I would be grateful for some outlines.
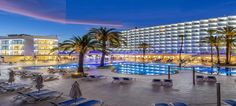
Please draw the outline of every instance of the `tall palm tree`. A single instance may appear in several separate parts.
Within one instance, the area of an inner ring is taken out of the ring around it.
[[[177,36],[179,37],[181,41],[180,44],[179,57],[179,67],[181,67],[182,63],[182,54],[183,48],[184,40],[186,36],[187,35],[182,34],[182,35]]]
[[[226,44],[226,64],[230,64],[230,61],[232,49],[233,44],[236,33],[236,28],[235,28],[231,26],[228,26],[221,28],[216,32],[219,34],[223,34],[224,40]]]
[[[213,35],[216,33],[216,30],[212,29],[208,29],[207,32],[209,35],[210,36],[205,38],[206,40],[206,44],[207,42],[210,46],[211,58],[212,67],[213,67],[213,63],[214,65],[213,60],[213,47],[214,45],[213,44],[215,40]]]
[[[222,40],[223,39],[219,36],[214,36],[213,43],[213,47],[214,45],[217,55],[217,64],[220,64],[220,48]]]
[[[56,48],[53,48],[52,51],[58,50],[69,51],[69,55],[71,55],[73,53],[79,53],[79,64],[78,62],[79,67],[78,68],[78,72],[84,73],[83,67],[84,59],[84,55],[90,50],[94,50],[99,46],[99,42],[92,36],[88,34],[81,37],[79,36],[75,36],[69,40],[66,40],[61,43],[58,44],[60,45]]]
[[[211,64],[213,70],[213,63],[214,65],[213,58],[213,46],[215,48],[217,56],[217,64],[220,64],[220,47],[222,40],[221,42],[221,37],[219,36],[208,36],[204,38],[200,41],[203,43],[206,43],[210,45],[211,47],[211,60],[212,66]]]
[[[119,47],[123,44],[126,44],[124,40],[123,40],[121,35],[120,32],[115,31],[115,29],[114,28],[110,28],[110,29],[105,27],[102,27],[98,28],[94,28],[90,29],[89,33],[95,35],[96,39],[101,43],[101,49],[102,55],[101,59],[100,66],[104,66],[105,59],[105,55],[108,54],[108,48],[115,48]]]
[[[138,45],[138,48],[142,48],[143,54],[143,63],[145,63],[145,59],[144,58],[146,53],[146,49],[150,47],[150,45],[146,43],[142,43]]]

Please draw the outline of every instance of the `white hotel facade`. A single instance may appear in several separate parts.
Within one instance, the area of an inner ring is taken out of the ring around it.
[[[114,53],[121,54],[125,53],[130,54],[138,54],[142,53],[142,49],[137,47],[139,44],[144,42],[150,45],[150,48],[147,48],[147,53],[160,54],[173,54],[178,53],[180,45],[181,39],[178,35],[186,35],[185,39],[184,40],[183,53],[188,54],[205,54],[209,53],[210,48],[208,44],[204,44],[200,42],[202,38],[209,36],[206,30],[211,29],[215,29],[223,27],[227,25],[236,27],[236,16],[230,16],[226,17],[222,17],[206,19],[195,21],[186,22],[173,24],[156,26],[143,28],[139,28],[123,31],[122,30],[122,35],[127,43],[127,47],[123,45],[121,48],[114,50]],[[222,49],[220,53],[224,53]],[[225,48],[220,48],[223,49]]]
[[[23,34],[14,34],[12,35],[4,36],[0,36],[0,57],[4,57],[5,62],[10,61],[14,61],[12,62],[27,60],[31,60],[35,57],[37,57],[38,60],[52,60],[57,57],[57,52],[51,53],[51,49],[55,47],[58,47],[58,40],[57,36],[35,36]]]

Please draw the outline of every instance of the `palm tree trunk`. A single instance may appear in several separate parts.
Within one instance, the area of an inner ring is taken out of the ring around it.
[[[179,53],[180,51],[179,56],[179,66],[181,69],[182,61],[182,54],[183,42],[183,38],[181,42],[180,50]]]
[[[230,43],[230,47],[229,50],[230,48],[229,53],[229,63],[231,63],[232,50],[232,47]]]
[[[144,47],[143,49],[143,63],[145,63],[145,53],[146,49]]]
[[[226,64],[229,64],[229,55],[230,49],[229,51],[230,47],[229,40],[227,39],[229,39],[226,35]]]
[[[217,56],[217,64],[220,64],[220,58],[219,47],[218,46],[214,47],[216,48]]]
[[[102,54],[100,66],[103,67],[105,62],[105,52],[103,50]]]
[[[211,65],[213,68],[213,48],[211,43]]]
[[[104,40],[102,43],[102,47],[103,51],[102,49],[102,55],[100,65],[100,67],[103,67],[105,63],[105,59],[106,49],[106,42]]]
[[[85,54],[81,53],[79,55],[79,63],[78,72],[84,73],[83,67],[84,59],[84,55]]]

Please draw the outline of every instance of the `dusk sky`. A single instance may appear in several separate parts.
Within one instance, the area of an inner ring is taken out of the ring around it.
[[[174,23],[215,17],[232,15],[236,15],[236,0],[0,0],[0,37],[9,34],[19,34],[48,35],[59,35],[61,40],[72,37],[74,35],[82,35],[86,33],[90,28],[95,27],[103,26],[112,27],[116,28],[120,30],[128,29],[136,27],[141,27]]]

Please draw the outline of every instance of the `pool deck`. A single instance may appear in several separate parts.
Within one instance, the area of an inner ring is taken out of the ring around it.
[[[152,103],[159,103],[166,102],[166,103],[179,101],[180,102],[184,102],[192,106],[216,106],[216,88],[215,84],[210,84],[206,83],[198,85],[193,86],[192,81],[192,72],[188,71],[181,71],[179,74],[171,75],[171,80],[172,78],[174,84],[172,88],[164,88],[162,87],[158,88],[154,88],[151,84],[151,80],[155,78],[163,79],[167,78],[167,75],[158,76],[158,75],[153,76],[131,75],[127,75],[114,73],[109,70],[100,70],[92,69],[86,73],[94,74],[103,75],[107,76],[107,79],[100,80],[96,81],[86,81],[79,79],[73,79],[69,78],[69,79],[60,78],[60,80],[45,82],[45,88],[62,92],[64,93],[64,96],[68,96],[71,86],[74,81],[78,81],[80,85],[83,97],[92,99],[101,100],[105,102],[105,106],[151,106]],[[222,76],[216,76],[219,83],[221,83],[221,91],[222,100],[227,99],[236,99],[236,83],[235,81],[236,77]],[[0,106],[21,106],[23,105],[15,101],[15,103],[10,100],[17,94],[15,93],[10,93],[6,94],[0,94]],[[136,79],[132,83],[128,84],[121,84],[111,83],[113,76],[126,77],[131,77]],[[46,101],[41,102],[34,104],[25,104],[22,106],[52,106]],[[14,67],[7,65],[0,65],[2,73],[7,73],[7,68]],[[16,82],[21,82],[28,83],[32,82],[29,80],[23,80],[19,78],[16,78]],[[5,78],[5,77],[0,76],[0,79]],[[17,66],[23,66],[21,64]]]

